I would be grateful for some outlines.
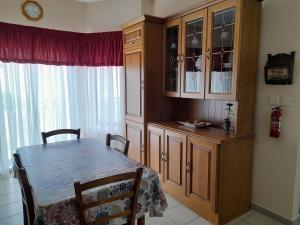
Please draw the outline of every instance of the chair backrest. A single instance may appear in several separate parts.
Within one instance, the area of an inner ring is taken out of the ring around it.
[[[134,172],[126,173],[104,178],[92,181],[86,183],[80,184],[80,182],[75,182],[74,185],[76,197],[76,202],[77,202],[80,214],[80,221],[81,225],[104,224],[111,220],[118,218],[125,217],[128,219],[127,224],[130,225],[135,225],[135,220],[137,205],[138,195],[142,177],[143,172],[143,168],[139,168]],[[119,182],[128,181],[133,179],[133,184],[131,188],[128,192],[113,196],[106,199],[102,199],[97,201],[88,203],[84,203],[82,197],[82,192],[98,187]],[[87,221],[84,212],[89,209],[98,206],[119,200],[123,200],[128,198],[130,201],[130,209],[128,210],[122,211],[114,214],[99,218],[94,221]]]
[[[43,141],[43,144],[47,144],[47,139],[48,137],[62,134],[73,134],[77,135],[77,139],[80,139],[80,129],[74,130],[76,129],[58,129],[60,130],[55,130],[48,132],[43,132],[41,133]]]
[[[122,144],[122,148],[118,149],[120,148],[114,148],[117,150],[121,152],[125,155],[127,156],[128,155],[129,145],[129,140],[127,140],[123,137],[119,135],[115,135],[107,134],[106,137],[106,144],[107,146],[111,146],[111,141],[116,141]]]
[[[16,172],[17,178],[18,178],[21,190],[22,198],[24,209],[26,211],[22,212],[25,214],[26,212],[26,216],[24,216],[24,220],[26,218],[27,221],[24,221],[24,224],[33,225],[35,216],[33,198],[30,185],[28,179],[27,174],[25,170],[22,166],[19,154],[13,154],[13,161],[14,171]]]

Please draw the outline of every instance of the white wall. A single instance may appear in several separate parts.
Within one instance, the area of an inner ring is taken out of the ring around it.
[[[87,16],[87,32],[102,32],[107,31],[120,30],[120,25],[135,18],[140,16],[142,13],[142,4],[141,0],[105,0],[107,1],[96,2],[87,4],[86,14]]]
[[[256,120],[256,131],[257,135],[255,147],[254,161],[253,188],[253,202],[269,209],[290,219],[294,219],[298,214],[300,202],[299,195],[300,189],[299,170],[296,174],[297,167],[299,163],[300,122],[299,118],[300,112],[300,106],[299,102],[300,94],[300,59],[299,55],[300,51],[300,31],[299,27],[300,15],[299,11],[300,7],[300,0],[294,0],[284,1],[280,0],[267,0],[263,2],[260,47],[259,64],[257,101]],[[265,85],[264,78],[263,68],[266,62],[268,53],[279,53],[292,51],[296,50],[296,54],[294,76],[294,85],[279,86]],[[268,96],[289,96],[294,98],[294,105],[290,107],[283,107],[283,118],[282,135],[279,139],[275,139],[268,137],[270,122],[270,115],[271,107],[268,103]]]
[[[153,14],[156,16],[161,17],[165,17],[169,15],[173,14],[181,10],[185,9],[201,2],[203,2],[206,0],[152,0],[154,1]]]
[[[3,22],[33,26],[63,30],[69,31],[86,32],[86,4],[82,3],[72,0],[40,0],[38,1],[44,10],[44,16],[41,20],[36,22],[30,21],[24,17],[21,11],[21,6],[24,0],[0,0],[0,21]]]

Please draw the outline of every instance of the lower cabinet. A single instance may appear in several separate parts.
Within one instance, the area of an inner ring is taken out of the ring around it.
[[[139,123],[127,120],[125,122],[126,140],[127,138],[130,142],[129,146],[128,157],[139,162],[143,164],[145,163],[145,158],[144,149],[145,149],[144,145],[145,137],[144,138],[145,132],[145,128],[144,124]]]
[[[159,173],[164,189],[171,194],[178,198],[179,201],[183,200],[186,204],[197,211],[197,209],[203,210],[213,214],[217,213],[217,173],[218,151],[218,145],[208,141],[208,140],[164,128],[157,127],[152,125],[148,125],[147,130],[148,166]]]
[[[148,124],[147,134],[148,166],[159,173],[161,181],[164,191],[170,194],[179,201],[184,204],[215,225],[223,225],[244,214],[250,209],[251,203],[252,153],[254,138],[250,136],[233,137],[227,136],[220,140],[223,130],[218,131],[213,129],[209,130],[202,130],[198,132],[188,128],[182,128],[182,126],[170,122],[162,123],[154,124]],[[202,132],[210,132],[205,135],[201,136]]]
[[[217,173],[217,145],[208,141],[199,138],[193,137],[188,137],[187,158],[187,195],[191,200],[205,208],[211,209],[215,212],[217,211],[216,196],[217,191],[216,187]]]
[[[176,132],[168,131],[170,130],[165,130],[164,141],[164,177],[163,181],[167,187],[181,194],[185,194],[186,186],[186,142],[187,136]]]
[[[147,148],[148,158],[147,156],[148,161],[147,163],[150,168],[151,168],[159,174],[161,180],[163,180],[163,176],[164,158],[165,160],[164,153],[164,130],[153,126],[148,126],[147,133]]]

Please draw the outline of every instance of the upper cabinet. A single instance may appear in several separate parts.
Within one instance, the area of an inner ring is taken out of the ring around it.
[[[239,70],[239,45],[241,24],[240,11],[240,1],[236,0],[226,0],[195,12],[171,19],[167,19],[164,29],[164,83],[163,96],[176,97],[205,99],[236,100],[236,94],[238,87],[238,79],[237,75]]]
[[[165,24],[164,34],[165,40],[164,59],[165,57],[164,64],[164,83],[163,81],[164,87],[164,95],[171,97],[180,97],[180,75],[182,55],[181,54],[181,19],[177,19]]]
[[[207,47],[206,54],[207,52],[206,71],[207,76],[206,83],[206,98],[210,99],[214,99],[235,100],[237,75],[238,66],[237,62],[238,58],[238,50],[239,28],[238,23],[239,19],[238,14],[239,9],[237,7],[235,1],[226,1],[213,6],[208,9],[208,24]]]
[[[172,97],[200,98],[204,98],[205,72],[205,58],[207,11],[206,9],[186,16],[182,18],[170,21],[165,24],[165,30],[164,37],[165,41],[164,58],[164,91],[162,95]]]

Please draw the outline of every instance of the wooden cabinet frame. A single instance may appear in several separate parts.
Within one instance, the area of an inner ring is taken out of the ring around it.
[[[194,98],[203,99],[205,94],[205,79],[206,73],[205,69],[206,65],[206,42],[207,20],[207,9],[203,9],[203,10],[198,11],[188,15],[184,16],[182,20],[182,53],[183,61],[181,67],[181,71],[180,75],[181,79],[181,97],[188,98]],[[202,46],[202,63],[201,68],[202,66],[201,77],[200,82],[202,87],[202,91],[201,93],[197,93],[185,92],[185,75],[186,63],[185,59],[186,55],[186,28],[185,24],[190,21],[194,20],[199,18],[203,18],[203,23],[202,42],[201,40]]]
[[[240,27],[240,2],[235,0],[226,0],[226,1],[213,5],[208,8],[208,17],[207,40],[207,52],[209,54],[206,60],[206,85],[205,98],[208,99],[232,100],[236,100],[238,80],[239,55],[240,37],[241,30]],[[210,75],[211,77],[212,49],[212,45],[213,39],[212,35],[213,29],[212,30],[213,24],[213,15],[214,13],[231,7],[235,7],[235,18],[234,39],[234,43],[232,72],[232,81],[231,85],[232,89],[230,94],[214,93],[210,93],[211,82]]]

